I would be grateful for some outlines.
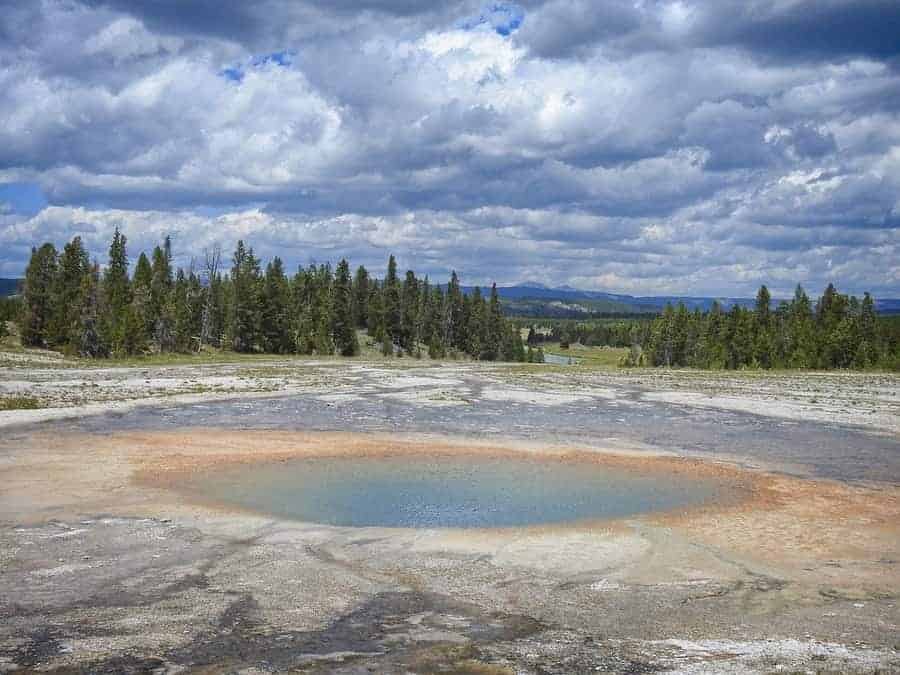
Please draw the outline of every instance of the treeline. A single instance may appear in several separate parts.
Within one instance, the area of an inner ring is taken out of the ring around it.
[[[627,320],[556,321],[531,324],[526,343],[534,348],[546,342],[559,343],[563,349],[572,343],[594,346],[630,348],[623,365],[690,367],[709,369],[772,368],[830,369],[839,368],[900,370],[900,317],[877,316],[874,300],[867,292],[862,299],[840,293],[830,284],[814,304],[800,286],[792,299],[774,304],[766,287],[760,287],[754,307],[747,308],[735,305],[726,310],[716,302],[708,312],[690,311],[682,304],[668,305],[662,313],[652,318],[637,317]]]
[[[847,368],[864,369],[875,367],[893,369],[898,368],[898,333],[892,322],[879,322],[872,296],[867,292],[862,299],[842,294],[830,283],[814,306],[802,287],[798,286],[792,300],[779,303],[773,311],[770,293],[765,286],[760,287],[753,309],[735,305],[727,312],[716,302],[707,313],[689,312],[681,303],[676,307],[669,306],[653,323],[639,359],[652,365],[726,369],[738,369],[747,367],[821,369]]]
[[[65,245],[61,253],[49,242],[33,250],[26,274],[19,320],[23,344],[53,348],[90,357],[123,356],[155,352],[190,352],[213,346],[246,353],[358,355],[360,348],[357,330],[364,330],[383,355],[428,355],[433,358],[464,356],[481,360],[524,361],[534,357],[525,347],[518,330],[503,316],[495,286],[486,299],[478,288],[467,294],[462,291],[455,271],[445,288],[418,277],[410,269],[401,280],[394,256],[389,257],[386,275],[379,281],[360,265],[353,275],[345,259],[333,269],[327,264],[304,266],[289,277],[280,258],[275,257],[264,267],[252,250],[239,240],[228,271],[224,271],[219,248],[205,253],[201,269],[174,269],[169,237],[148,256],[141,252],[131,275],[125,236],[116,229],[105,269],[91,261],[78,236]]]
[[[527,344],[533,347],[547,342],[559,343],[561,348],[565,349],[572,343],[579,343],[586,346],[628,347],[645,344],[649,336],[654,315],[641,316],[642,318],[597,319],[586,321],[555,321],[543,326],[531,324],[528,328]]]

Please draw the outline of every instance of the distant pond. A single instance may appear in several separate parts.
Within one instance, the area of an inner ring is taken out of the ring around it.
[[[544,362],[548,364],[559,365],[577,365],[582,359],[565,355],[552,354],[544,353]]]

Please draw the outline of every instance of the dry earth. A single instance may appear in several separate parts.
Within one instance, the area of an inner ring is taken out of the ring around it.
[[[700,417],[712,409],[746,410],[776,419],[854,423],[890,444],[898,436],[898,378],[887,375],[724,375],[487,366],[476,364],[357,363],[301,360],[142,368],[87,368],[24,355],[0,368],[0,392],[37,396],[51,408],[1,412],[0,483],[0,671],[99,672],[381,672],[532,673],[629,672],[900,672],[900,487],[896,478],[850,483],[754,470],[621,439],[613,450],[564,438],[559,445],[500,436],[477,440],[422,433],[362,433],[209,428],[122,430],[111,424],[88,433],[76,425],[86,415],[116,409],[278,395],[314,399],[336,415],[375,396],[400,407],[428,407],[450,416],[486,403],[546,409],[560,415],[585,401],[614,403],[624,395],[685,405]],[[333,453],[542,453],[550,463],[572,454],[667,475],[716,475],[737,482],[739,499],[707,508],[574,525],[496,530],[417,530],[334,527],[277,519],[199,501],[176,489],[182,476],[231,462],[274,461],[294,455]]]

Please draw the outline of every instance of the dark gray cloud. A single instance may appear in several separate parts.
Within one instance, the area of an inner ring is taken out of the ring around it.
[[[799,281],[815,287],[846,278],[851,290],[900,295],[900,80],[894,35],[900,5],[872,0],[632,1],[541,0],[429,3],[396,0],[230,3],[200,1],[48,0],[0,2],[0,183],[40,191],[50,204],[38,213],[19,211],[5,195],[0,210],[0,274],[19,274],[32,242],[82,234],[98,255],[115,226],[124,228],[137,248],[177,229],[183,260],[212,242],[250,238],[264,255],[281,254],[292,263],[347,255],[377,267],[389,251],[435,275],[457,266],[472,281],[534,279],[631,292],[750,293],[760,281],[788,289]]]
[[[900,4],[892,0],[770,0],[746,2],[742,0],[724,0],[709,5],[699,18],[695,31],[698,41],[713,45],[738,44],[766,57],[817,59],[827,59],[839,56],[889,59],[900,55]]]

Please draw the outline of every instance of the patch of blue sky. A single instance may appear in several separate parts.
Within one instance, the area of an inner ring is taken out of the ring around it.
[[[231,81],[239,83],[244,79],[247,68],[260,68],[269,64],[273,64],[280,67],[286,67],[290,65],[296,52],[292,50],[283,50],[274,52],[252,56],[249,60],[225,68],[219,72],[221,76]]]
[[[295,54],[294,50],[284,50],[255,56],[251,59],[251,65],[258,67],[271,63],[284,67],[290,65]]]
[[[219,74],[227,79],[238,83],[242,81],[244,77],[244,71],[238,66],[234,66],[223,69]]]
[[[524,20],[525,14],[524,9],[514,3],[495,2],[484,6],[479,14],[462,20],[458,26],[464,30],[472,30],[484,26],[488,26],[497,33],[506,37],[519,28]]]
[[[0,203],[6,204],[13,213],[29,216],[36,214],[49,204],[38,183],[31,182],[10,182],[8,183],[0,183]]]

